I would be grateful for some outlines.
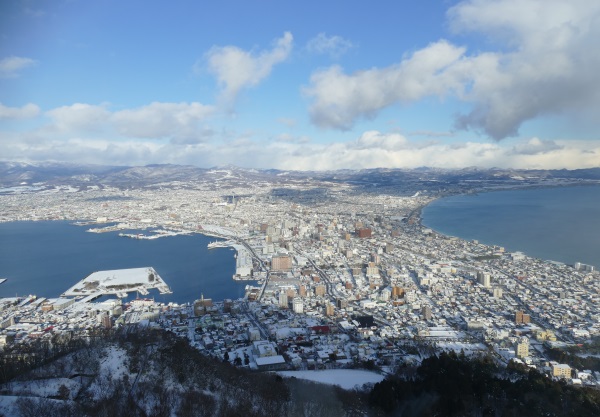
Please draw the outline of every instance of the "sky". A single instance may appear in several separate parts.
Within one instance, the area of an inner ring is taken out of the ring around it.
[[[405,0],[357,1],[223,0],[218,2],[141,0],[63,1],[0,0],[0,160],[26,162],[61,162],[111,165],[186,164],[202,167],[227,166],[305,170],[438,167],[443,168],[477,168],[568,169],[600,167],[600,1],[594,0]]]

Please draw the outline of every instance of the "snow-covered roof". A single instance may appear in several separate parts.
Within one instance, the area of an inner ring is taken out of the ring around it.
[[[255,358],[256,364],[259,366],[263,366],[268,365],[285,363],[285,359],[280,355],[274,355],[276,356],[271,356]]]
[[[67,290],[63,295],[70,296],[76,296],[98,294],[122,294],[133,291],[139,291],[143,293],[152,288],[157,288],[162,292],[170,292],[167,285],[152,267],[137,268],[99,271],[93,273]]]

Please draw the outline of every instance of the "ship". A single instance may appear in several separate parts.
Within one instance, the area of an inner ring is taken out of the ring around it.
[[[221,241],[216,241],[209,243],[207,246],[208,249],[221,248],[229,247],[227,246],[229,245],[225,242]]]

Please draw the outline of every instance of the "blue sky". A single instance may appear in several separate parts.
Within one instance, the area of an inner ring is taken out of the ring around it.
[[[583,168],[600,166],[599,120],[600,104],[600,56],[596,44],[600,36],[600,4],[592,0],[464,0],[382,1],[369,4],[362,1],[233,1],[211,2],[183,1],[68,1],[7,1],[0,4],[0,159],[25,162],[56,161],[127,165],[158,163],[191,164],[204,167],[232,164],[244,167],[309,170],[388,167],[392,168],[445,167]]]

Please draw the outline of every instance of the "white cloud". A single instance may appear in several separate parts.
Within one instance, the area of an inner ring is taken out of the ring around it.
[[[211,117],[214,107],[195,102],[170,103],[154,102],[145,106],[112,112],[104,105],[93,105],[78,103],[68,106],[64,106],[47,111],[46,114],[53,122],[44,129],[51,133],[60,133],[67,137],[100,133],[107,135],[115,134],[128,138],[155,139],[168,138],[179,143],[192,143],[201,140],[207,136],[207,130],[199,123]]]
[[[450,90],[462,88],[464,76],[458,72],[446,71],[449,66],[460,61],[466,49],[449,44],[446,40],[431,44],[395,65],[381,69],[375,68],[348,75],[338,66],[315,72],[311,77],[310,86],[304,89],[304,93],[313,99],[310,111],[312,121],[319,126],[346,129],[350,129],[357,118],[373,118],[379,110],[398,102],[411,102],[432,95],[444,95]]]
[[[499,142],[476,142],[456,143],[452,140],[423,142],[419,140],[412,141],[399,134],[368,130],[350,142],[315,143],[304,137],[296,137],[284,134],[271,141],[257,140],[250,137],[229,132],[231,136],[225,140],[211,136],[208,140],[184,142],[124,139],[110,140],[75,137],[64,140],[22,133],[16,134],[0,133],[0,155],[7,160],[46,160],[128,165],[158,163],[190,164],[205,167],[230,164],[246,167],[294,170],[323,170],[377,168],[415,168],[423,166],[446,168],[462,168],[466,166],[537,169],[572,169],[598,167],[600,162],[600,143],[596,141],[545,140],[537,138]]]
[[[482,32],[507,45],[511,48],[508,52],[496,53],[497,59],[484,70],[474,65],[471,77],[473,86],[464,99],[473,103],[473,110],[457,119],[458,128],[481,130],[496,139],[516,135],[522,123],[541,115],[563,114],[578,111],[588,106],[600,106],[600,86],[597,82],[597,75],[600,71],[600,55],[594,52],[597,40],[600,36],[600,3],[587,1],[537,0],[518,1],[512,0],[489,1],[474,0],[461,2],[448,12],[451,25],[455,30]]]
[[[285,32],[283,36],[275,41],[272,49],[258,52],[246,51],[234,46],[214,47],[206,54],[209,71],[216,76],[221,90],[221,99],[228,105],[232,105],[240,91],[245,88],[256,86],[270,74],[274,66],[286,60],[292,50],[293,38],[291,33]]]
[[[14,78],[19,76],[19,71],[28,67],[35,65],[38,62],[30,58],[21,57],[13,56],[9,56],[11,57],[4,58],[0,60],[0,78]]]
[[[7,160],[42,161],[50,161],[114,165],[142,165],[151,163],[160,157],[162,146],[153,142],[123,141],[114,142],[107,140],[83,138],[73,138],[66,140],[49,139],[46,137],[40,140],[30,141],[21,139],[17,140],[0,140],[2,157]]]
[[[77,103],[67,106],[63,106],[47,111],[46,115],[52,119],[53,123],[50,130],[54,130],[71,134],[79,132],[94,132],[104,129],[110,117],[110,112],[103,106],[84,104],[86,103]]]
[[[213,112],[213,107],[195,102],[189,103],[166,103],[154,102],[148,105],[133,109],[122,110],[113,114],[111,120],[115,125],[119,133],[127,137],[144,138],[151,138],[174,137],[180,139],[184,137],[188,138],[194,136],[198,131],[198,123],[208,118]]]
[[[9,107],[4,105],[0,102],[0,119],[23,119],[32,118],[38,116],[40,112],[40,108],[35,104],[29,103],[21,107]]]
[[[350,142],[348,146],[352,149],[372,149],[377,148],[389,151],[394,151],[404,149],[406,149],[408,142],[405,137],[397,133],[385,134],[378,131],[366,131],[354,142]]]
[[[275,167],[282,169],[310,170],[357,169],[385,167],[390,168],[415,168],[423,166],[446,168],[462,168],[466,166],[536,169],[569,169],[597,167],[600,161],[600,144],[596,141],[547,141],[536,138],[520,141],[511,146],[503,143],[475,142],[458,143],[410,141],[399,134],[370,131],[364,133],[354,141],[344,143],[338,142],[327,144],[304,144],[286,143],[270,144],[256,149],[261,156],[258,160],[238,159],[236,164],[251,166]]]
[[[600,85],[597,81],[597,75],[600,71],[600,54],[596,53],[597,41],[600,37],[600,3],[586,0],[465,0],[450,9],[448,15],[450,26],[455,32],[474,32],[491,38],[498,46],[496,50],[467,54],[466,50],[443,40],[430,45],[401,60],[398,64],[383,68],[375,68],[346,75],[341,68],[336,66],[314,73],[306,92],[313,100],[310,111],[313,122],[322,127],[349,129],[359,119],[372,117],[382,109],[401,102],[413,102],[428,96],[442,96],[450,94],[473,106],[470,111],[457,117],[456,124],[458,128],[480,131],[495,139],[517,135],[519,127],[526,121],[542,115],[573,115],[590,108],[600,108]]]
[[[338,58],[350,49],[354,47],[353,43],[337,35],[332,36],[328,36],[324,33],[319,33],[316,37],[308,41],[306,47],[309,52],[319,54],[327,54],[334,58]]]
[[[514,155],[539,155],[548,153],[564,149],[565,147],[557,144],[555,141],[549,140],[543,140],[535,137],[523,142],[519,143],[515,145],[510,153]]]

